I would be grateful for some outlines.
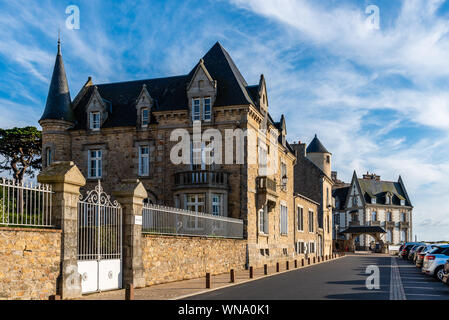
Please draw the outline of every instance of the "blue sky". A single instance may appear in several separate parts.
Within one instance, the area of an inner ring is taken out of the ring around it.
[[[261,72],[265,75],[269,92],[270,111],[276,120],[285,113],[289,140],[310,142],[315,132],[333,155],[333,167],[345,181],[349,181],[354,169],[361,175],[367,171],[374,171],[386,180],[395,180],[402,175],[414,205],[414,233],[421,239],[432,240],[449,239],[449,135],[449,3],[443,0],[325,1],[308,0],[128,1],[119,4],[115,1],[8,1],[0,0],[0,127],[36,125],[44,107],[56,51],[56,41],[59,26],[62,33],[62,50],[71,92],[72,99],[90,75],[95,83],[150,78],[187,73],[216,41],[220,41],[232,56],[248,83],[257,84]],[[70,30],[65,27],[65,8],[76,4],[80,10],[80,30]],[[380,12],[380,30],[367,29],[365,9],[369,5],[378,5]]]

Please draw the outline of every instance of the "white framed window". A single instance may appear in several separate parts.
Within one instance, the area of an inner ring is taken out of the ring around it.
[[[203,120],[206,121],[210,121],[211,119],[211,98],[208,97],[203,99]]]
[[[391,212],[387,212],[386,217],[386,221],[390,221],[391,223],[392,219],[392,213]]]
[[[376,204],[376,198],[372,197],[371,199],[371,203],[374,204]]]
[[[186,194],[185,197],[185,209],[196,212],[205,212],[205,195],[203,194]],[[203,219],[197,217],[189,216],[190,217],[186,217],[187,221],[187,228],[192,229],[199,229],[204,228],[204,223]]]
[[[297,254],[304,254],[306,250],[306,245],[303,241],[299,241],[295,243],[296,247],[295,249]]]
[[[309,242],[309,253],[315,253],[315,242]]]
[[[193,121],[197,120],[201,120],[201,108],[200,104],[201,100],[199,99],[193,99],[192,104],[192,119]]]
[[[286,206],[282,205],[280,207],[280,234],[285,235],[288,233],[288,209]]]
[[[147,127],[149,123],[149,109],[147,108],[143,108],[141,111],[141,123],[142,127]]]
[[[299,206],[297,208],[297,229],[298,231],[302,231],[304,230],[304,226],[303,224],[304,220],[303,213],[303,208]]]
[[[406,232],[405,230],[401,230],[400,233],[400,240],[401,242],[405,242],[406,240]]]
[[[139,147],[139,175],[142,176],[148,176],[149,174],[149,147],[147,146],[143,146]]]
[[[259,232],[264,234],[268,234],[269,231],[268,226],[268,210],[266,205],[264,205],[263,209],[259,210]]]
[[[98,130],[100,129],[101,117],[100,112],[91,112],[90,115],[90,128],[93,130]]]
[[[402,222],[406,222],[407,220],[406,214],[407,213],[403,212],[401,214],[401,220]]]
[[[400,205],[403,206],[405,206],[405,200],[401,199],[400,201]]]
[[[88,153],[88,174],[89,178],[101,178],[102,176],[102,151],[100,150],[89,150]]]
[[[373,221],[377,221],[377,212],[376,211],[372,211],[371,216],[371,220]]]
[[[387,242],[391,243],[393,242],[392,239],[392,233],[391,229],[387,229],[387,236],[386,238]]]
[[[52,162],[53,158],[52,151],[50,147],[46,148],[46,166],[50,166]]]
[[[221,194],[212,194],[212,214],[215,215],[220,216],[224,216],[223,201],[223,195]]]
[[[308,218],[309,222],[308,220],[309,233],[313,233],[314,231],[314,213],[313,211],[309,211],[308,217],[309,219]]]
[[[263,142],[259,144],[258,149],[259,171],[259,175],[261,176],[265,176],[267,175],[268,159],[268,154],[266,146]]]

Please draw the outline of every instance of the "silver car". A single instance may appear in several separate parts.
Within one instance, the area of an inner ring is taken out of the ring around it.
[[[424,273],[432,276],[442,281],[444,274],[444,270],[443,270],[445,262],[449,259],[449,245],[439,245],[439,246],[425,255],[422,270],[423,274]]]

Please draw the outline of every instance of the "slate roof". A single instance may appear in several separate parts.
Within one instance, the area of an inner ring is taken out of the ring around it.
[[[101,97],[111,104],[111,112],[102,127],[135,126],[137,121],[135,103],[142,89],[144,83],[150,95],[155,100],[155,107],[151,110],[156,111],[187,110],[188,106],[186,88],[192,77],[198,64],[186,75],[162,78],[103,84],[97,84],[98,91]],[[249,86],[243,77],[230,56],[218,41],[203,57],[204,65],[213,79],[217,81],[217,95],[214,106],[222,106],[255,104],[251,96],[255,91],[254,86]],[[89,88],[87,92],[75,107],[75,112],[77,123],[74,129],[85,129],[87,118],[85,111],[93,88]]]
[[[47,120],[51,119],[56,120],[64,120],[74,122],[75,118],[72,108],[71,99],[70,94],[60,47],[60,42],[58,39],[58,50],[49,89],[44,112],[40,120]]]
[[[349,185],[348,187],[344,187],[336,189],[334,189],[332,193],[333,197],[337,198],[338,196],[339,202],[339,207],[335,209],[342,210],[343,210],[345,206],[347,196],[350,189]]]
[[[306,150],[307,153],[330,153],[324,146],[321,142],[317,137],[317,135],[316,134],[314,138],[308,146]]]
[[[386,232],[382,227],[376,226],[353,226],[349,227],[345,230],[339,233],[342,234],[348,234],[352,233],[353,234],[372,233],[386,233]]]
[[[399,182],[381,181],[376,180],[372,179],[358,179],[359,184],[363,195],[367,203],[371,203],[371,199],[372,197],[376,198],[376,204],[385,204],[385,198],[388,192],[393,195],[393,205],[400,205],[400,200],[404,200],[406,201],[405,205],[411,206],[406,196],[404,191],[401,186]]]

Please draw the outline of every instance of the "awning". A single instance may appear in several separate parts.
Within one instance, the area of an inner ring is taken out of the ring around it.
[[[382,233],[386,233],[386,232],[382,227],[378,226],[352,226],[341,232],[339,233],[342,234],[365,234]]]

